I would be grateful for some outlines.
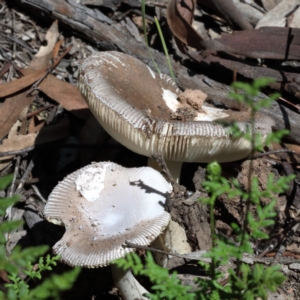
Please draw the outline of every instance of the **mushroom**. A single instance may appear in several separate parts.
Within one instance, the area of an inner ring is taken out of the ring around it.
[[[69,175],[53,189],[46,204],[44,214],[47,220],[53,223],[65,226],[66,231],[61,240],[56,243],[53,248],[54,253],[61,256],[61,260],[70,265],[91,268],[106,266],[114,260],[123,257],[134,249],[123,246],[126,241],[141,245],[148,245],[165,229],[170,220],[170,216],[163,207],[167,196],[172,190],[171,184],[167,182],[161,174],[149,167],[127,169],[111,162],[101,162],[91,164]],[[124,299],[146,299],[141,295],[148,292],[135,280],[130,270],[124,272],[113,264],[111,265],[114,281]]]
[[[110,51],[95,53],[83,61],[80,69],[79,80],[79,89],[92,112],[106,131],[117,141],[136,153],[150,157],[154,154],[161,155],[165,160],[174,178],[178,183],[182,162],[227,162],[242,159],[251,154],[251,143],[243,137],[233,138],[228,131],[219,121],[226,122],[236,121],[240,130],[244,132],[249,128],[250,117],[248,112],[233,112],[201,105],[192,99],[187,99],[189,95],[182,94],[170,77],[156,73],[143,63],[135,58],[120,52]],[[274,120],[258,113],[254,126],[255,131],[261,133],[263,141],[267,134],[271,132]]]

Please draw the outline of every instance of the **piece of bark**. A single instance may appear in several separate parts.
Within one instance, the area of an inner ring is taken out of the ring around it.
[[[16,9],[24,8],[25,7],[30,10],[36,9],[40,13],[41,11],[48,14],[49,18],[52,17],[57,19],[80,33],[80,35],[99,48],[103,50],[115,50],[124,52],[141,60],[155,70],[155,69],[146,46],[144,42],[138,42],[126,34],[107,24],[93,17],[92,10],[82,6],[75,6],[66,1],[52,0],[13,0],[9,3],[17,4]],[[230,88],[224,85],[222,89],[215,87],[220,84],[202,75],[196,74],[183,66],[172,60],[172,66],[178,86],[182,88],[199,89],[208,94],[208,99],[217,102],[226,102],[231,101],[228,96]],[[300,143],[300,130],[299,115],[288,108],[280,105],[275,102],[269,110],[265,109],[263,111],[268,115],[274,118],[278,129],[289,127],[291,131],[290,136],[291,141]],[[166,57],[161,53],[151,49],[152,54],[155,61],[159,66],[162,73],[169,74]],[[295,44],[291,43],[290,54],[289,58],[296,57],[300,57],[300,45]],[[257,30],[249,30],[254,37],[258,30],[263,32],[265,40],[270,34],[265,33],[264,27]],[[300,29],[292,29],[291,34],[295,30],[300,33]],[[286,30],[286,28],[278,28],[278,30]],[[276,42],[277,37],[275,35],[273,39]],[[276,51],[275,46],[272,45],[273,50]],[[285,37],[287,37],[286,31],[284,31]],[[234,37],[238,43],[238,37]]]
[[[271,27],[262,27],[260,28],[234,32],[232,35],[226,34],[222,34],[221,38],[214,41],[218,42],[230,52],[252,58],[260,58],[284,60],[300,60],[300,28]]]
[[[297,73],[286,72],[273,69],[252,64],[246,61],[225,59],[215,56],[211,55],[200,61],[206,65],[204,67],[213,69],[218,72],[223,72],[229,70],[250,79],[255,79],[259,77],[268,77],[273,78],[275,82],[270,84],[271,88],[281,93],[286,92],[294,98],[297,98],[300,102],[300,75]]]
[[[223,59],[219,57],[215,56],[209,56],[201,61],[210,65],[210,67],[214,67],[215,65],[219,65],[236,72],[246,77],[251,79],[255,79],[259,77],[272,77],[275,81],[283,83],[293,82],[300,83],[300,73],[293,73],[275,70],[267,67],[263,67],[252,64],[248,62],[227,59]]]

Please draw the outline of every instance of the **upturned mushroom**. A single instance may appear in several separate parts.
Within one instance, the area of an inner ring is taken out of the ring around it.
[[[214,161],[223,162],[235,161],[247,157],[251,152],[251,143],[243,137],[233,138],[225,127],[217,121],[228,122],[235,121],[240,130],[245,132],[248,128],[250,120],[246,113],[233,112],[214,108],[186,100],[186,97],[181,97],[182,93],[169,76],[157,74],[142,62],[128,55],[118,52],[111,51],[96,53],[84,60],[80,68],[79,81],[79,89],[92,112],[106,131],[116,140],[134,152],[150,157],[154,154],[163,156],[175,180],[179,180],[182,162],[210,162]],[[263,141],[272,130],[274,122],[271,118],[258,114],[254,124],[254,130],[260,133]]]
[[[70,265],[92,268],[105,266],[135,249],[124,247],[126,241],[141,245],[148,245],[165,229],[170,220],[170,216],[163,207],[167,196],[171,191],[172,187],[159,172],[148,167],[127,169],[111,162],[101,162],[91,164],[71,174],[56,186],[50,195],[45,208],[44,214],[47,220],[53,223],[65,226],[66,231],[61,240],[56,243],[53,248],[54,253],[61,256],[61,260]],[[141,295],[147,292],[136,280],[130,271],[124,272],[112,264],[111,267],[115,283],[124,299],[145,299]]]

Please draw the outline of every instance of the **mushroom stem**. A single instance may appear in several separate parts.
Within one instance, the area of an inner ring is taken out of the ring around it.
[[[149,293],[135,278],[130,269],[125,271],[117,266],[116,264],[111,264],[111,269],[114,281],[115,284],[122,296],[124,300],[131,300],[135,299],[148,300],[148,298],[142,296],[143,294],[148,293]]]
[[[166,161],[167,166],[169,171],[173,178],[175,182],[179,184],[180,182],[180,178],[182,166],[182,162],[176,161]],[[148,158],[148,166],[158,171],[161,171],[161,169],[158,164],[155,158]]]
[[[187,241],[187,237],[184,229],[175,221],[171,220],[165,231],[151,244],[155,247],[161,250],[173,253],[181,254],[190,253],[192,250],[188,242]],[[157,264],[163,267],[166,267],[169,259],[168,255],[157,253],[159,254],[154,254],[155,259]]]
[[[158,248],[162,250],[180,254],[188,253],[191,252],[191,247],[187,241],[187,237],[184,229],[175,221],[171,220],[169,224],[166,228],[163,234],[161,235],[155,240],[154,245]],[[180,175],[182,166],[182,162],[172,161],[166,161],[167,166],[175,182],[179,183],[180,179]],[[161,266],[166,267],[168,260],[169,259],[167,255],[155,255],[156,262]],[[155,158],[148,158],[148,165],[158,171],[161,171],[161,169],[157,162]]]

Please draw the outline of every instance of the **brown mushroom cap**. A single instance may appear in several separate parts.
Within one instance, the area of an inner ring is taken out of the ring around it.
[[[100,123],[109,134],[123,145],[135,152],[149,157],[153,154],[160,154],[168,161],[195,162],[208,162],[216,160],[220,162],[234,161],[248,156],[251,151],[251,143],[244,138],[232,138],[228,132],[227,128],[216,122],[200,120],[212,120],[230,118],[230,113],[215,109],[211,119],[209,110],[206,114],[196,112],[195,119],[186,122],[173,120],[172,116],[178,107],[178,98],[180,91],[169,77],[165,75],[159,75],[140,61],[128,55],[113,51],[96,53],[86,59],[82,64],[79,77],[79,88],[91,110]],[[255,131],[262,134],[262,140],[270,131],[274,124],[273,120],[266,116],[259,115],[255,123]],[[245,115],[241,115],[237,124],[243,132],[249,127],[249,122],[244,119]]]
[[[101,162],[89,165],[71,174],[56,186],[50,195],[44,213],[46,218],[56,224],[62,224],[67,228],[63,238],[54,245],[53,249],[56,254],[60,255],[62,260],[71,265],[90,267],[104,266],[134,250],[121,246],[127,241],[141,245],[147,245],[159,235],[169,223],[170,217],[163,207],[167,196],[171,191],[171,186],[160,173],[148,167],[127,169],[110,162]]]

